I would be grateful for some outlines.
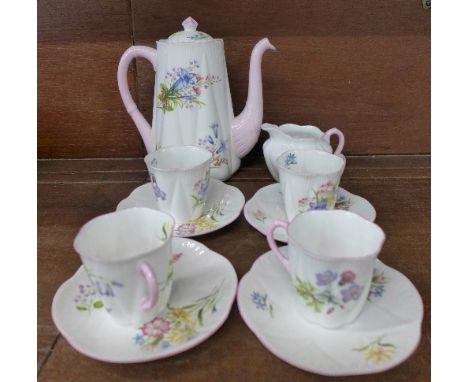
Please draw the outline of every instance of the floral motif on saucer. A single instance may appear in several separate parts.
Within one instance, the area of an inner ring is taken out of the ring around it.
[[[416,349],[420,341],[423,310],[421,297],[412,283],[402,274],[377,260],[366,305],[355,321],[338,329],[329,330],[305,321],[295,310],[294,299],[296,288],[289,275],[272,252],[268,252],[257,259],[250,270],[239,283],[237,302],[240,313],[245,322],[266,348],[279,358],[301,369],[323,375],[338,376],[367,374],[380,372],[395,367],[407,359]],[[338,283],[344,279],[346,286],[351,283],[351,274],[344,272],[341,276],[336,275],[321,275],[319,281]],[[282,251],[287,251],[287,247],[283,247]]]
[[[244,211],[244,215],[249,224],[265,235],[268,228],[275,220],[280,219],[288,220],[286,214],[281,192],[281,187],[279,183],[275,183],[264,187],[257,191],[253,197],[245,204]],[[373,206],[365,199],[349,192],[344,189],[339,187],[335,205],[335,209],[345,210],[356,213],[370,221],[374,221],[376,217],[376,212]],[[276,240],[287,243],[287,238],[284,230],[276,230],[274,234]],[[303,207],[302,210],[305,211],[316,208],[315,204],[307,200],[302,200]]]
[[[193,237],[213,232],[222,228],[232,223],[241,213],[245,203],[245,199],[241,191],[237,188],[226,184],[211,177],[208,189],[207,201],[202,214],[199,218],[184,222],[177,222],[174,231],[174,236],[179,237]],[[126,198],[119,203],[116,209],[119,210],[134,207],[144,207],[157,209],[154,194],[150,182],[137,188]]]
[[[92,358],[109,362],[128,363],[149,361],[168,357],[185,351],[199,344],[215,333],[228,317],[235,297],[237,286],[237,277],[231,263],[224,257],[210,250],[205,246],[191,239],[173,238],[173,255],[166,280],[173,279],[171,297],[165,310],[153,319],[140,327],[120,326],[111,319],[112,311],[107,310],[99,296],[108,290],[98,290],[93,287],[83,266],[59,288],[54,297],[52,308],[52,316],[55,324],[61,333],[74,349]],[[207,272],[211,275],[208,279]]]

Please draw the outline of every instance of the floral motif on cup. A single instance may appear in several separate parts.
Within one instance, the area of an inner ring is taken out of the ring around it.
[[[251,299],[254,304],[255,304],[256,308],[264,311],[268,311],[268,312],[272,318],[273,316],[273,306],[271,302],[270,302],[267,294],[266,293],[262,294],[257,291],[253,291],[251,295]]]
[[[289,167],[290,165],[297,164],[297,158],[295,153],[289,153],[286,158],[285,161],[285,165]]]
[[[173,307],[168,304],[167,309],[163,315],[159,315],[152,320],[146,323],[140,328],[138,333],[132,338],[134,343],[139,346],[144,350],[149,351],[157,349],[165,349],[177,344],[181,344],[190,341],[198,335],[200,330],[204,325],[207,314],[215,314],[217,311],[216,305],[219,300],[219,295],[222,284],[213,289],[209,294],[192,302],[192,303],[179,307]]]
[[[168,239],[170,230],[171,230],[171,224],[170,222],[167,222],[163,223],[161,230],[161,232],[162,230],[160,238],[162,241],[166,241]]]
[[[154,194],[158,200],[159,199],[166,200],[166,198],[167,194],[162,190],[159,187],[155,177],[154,174],[150,174],[151,183],[153,190]]]
[[[213,207],[205,214],[196,219],[192,220],[187,223],[180,224],[176,227],[175,232],[176,236],[181,237],[200,233],[208,231],[216,228],[219,222],[219,218],[224,215],[224,204],[220,203]]]
[[[211,134],[209,134],[202,139],[198,139],[198,146],[199,146],[208,150],[212,153],[213,157],[211,163],[211,167],[214,168],[220,167],[223,164],[228,164],[228,161],[226,157],[226,150],[227,152],[226,142],[221,136],[219,132],[219,123],[212,123],[210,129],[214,132]]]
[[[295,287],[297,294],[305,301],[307,306],[311,307],[315,312],[320,313],[325,309],[325,314],[331,314],[338,308],[344,309],[346,304],[351,301],[356,301],[361,297],[364,287],[355,283],[356,276],[354,272],[349,270],[342,272],[338,278],[338,273],[330,270],[315,274],[316,280],[315,284],[307,280],[301,280],[297,275]]]
[[[384,271],[382,270],[380,271],[374,268],[373,272],[373,276],[371,282],[368,298],[369,302],[373,298],[382,297],[384,292],[385,292],[385,286],[388,282],[388,278],[384,275]]]
[[[209,179],[210,174],[209,170],[208,170],[203,178],[199,180],[194,184],[193,189],[192,198],[194,201],[193,209],[202,208],[203,208],[204,205],[206,200],[206,196],[208,191]]]
[[[263,223],[264,223],[267,217],[262,211],[258,209],[253,215],[255,219]]]
[[[121,282],[110,280],[98,275],[94,274],[89,268],[85,268],[91,283],[92,284],[79,284],[78,289],[79,293],[74,299],[76,309],[80,311],[88,311],[89,313],[94,309],[100,309],[105,307],[101,297],[115,297],[115,288],[121,288],[124,286]]]
[[[168,286],[170,285],[173,280],[174,270],[174,265],[180,258],[183,254],[184,253],[179,253],[175,254],[172,254],[171,259],[170,257],[169,265],[165,281],[164,281],[162,286],[160,287],[160,291],[161,293],[165,291]]]
[[[161,82],[160,87],[160,91],[157,99],[156,106],[166,112],[174,111],[176,108],[185,109],[191,109],[196,106],[201,107],[206,105],[199,99],[203,90],[220,81],[219,77],[210,74],[203,76],[198,73],[200,66],[197,60],[190,61],[188,68],[184,68],[180,67],[174,68],[165,75],[165,82]]]
[[[355,351],[360,352],[365,356],[365,361],[370,361],[376,364],[379,364],[390,359],[396,351],[396,347],[394,344],[387,342],[383,342],[382,340],[384,336],[382,336],[377,339],[360,348],[355,348],[351,350]]]
[[[330,209],[336,204],[337,185],[330,181],[326,183],[321,185],[318,191],[312,190],[313,195],[308,197],[304,197],[299,199],[298,203],[299,211],[304,212],[314,210],[319,210]]]

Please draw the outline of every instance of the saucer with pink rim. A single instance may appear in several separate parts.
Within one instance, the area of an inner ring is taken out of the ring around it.
[[[117,363],[130,363],[151,361],[172,356],[193,348],[213,335],[227,319],[235,298],[238,281],[234,268],[227,259],[194,240],[179,238],[173,238],[172,271],[168,273],[168,277],[173,277],[173,285],[171,295],[166,309],[151,321],[138,328],[117,325],[111,317],[112,312],[107,311],[97,292],[91,284],[83,266],[59,288],[54,297],[52,305],[52,318],[59,331],[73,348],[85,355],[98,360]]]
[[[401,273],[377,260],[367,302],[362,311],[355,321],[338,329],[326,329],[306,321],[295,311],[294,298],[296,291],[287,272],[281,265],[271,250],[257,259],[250,270],[240,281],[237,296],[237,304],[243,320],[267,349],[282,360],[303,370],[323,375],[332,376],[358,375],[382,372],[398,365],[407,359],[416,349],[420,341],[423,312],[422,300],[414,285]],[[281,249],[287,252],[287,246]]]
[[[249,224],[260,232],[265,235],[269,226],[277,219],[288,220],[286,214],[281,191],[281,186],[278,182],[261,188],[255,194],[244,206],[244,215]],[[339,186],[337,202],[335,209],[347,210],[355,213],[370,221],[374,221],[376,217],[376,212],[372,204],[362,197],[352,194]],[[276,230],[274,233],[274,239],[286,243],[288,240],[284,230]]]
[[[194,237],[210,233],[218,230],[230,224],[238,218],[242,211],[245,203],[245,199],[243,193],[236,187],[228,185],[217,179],[211,178],[207,196],[207,201],[202,216],[194,220],[186,222],[177,222],[173,233],[175,237]],[[151,183],[147,183],[138,187],[126,198],[119,203],[116,209],[117,211],[123,209],[135,207],[145,207],[158,210]]]

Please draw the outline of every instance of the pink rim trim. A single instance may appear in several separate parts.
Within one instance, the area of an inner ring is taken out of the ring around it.
[[[138,267],[145,278],[150,294],[149,298],[143,298],[141,305],[142,311],[146,311],[154,307],[157,302],[159,295],[159,291],[157,279],[150,265],[144,262]]]
[[[267,229],[267,241],[270,247],[273,252],[277,257],[282,265],[289,271],[289,261],[279,249],[275,241],[274,236],[274,232],[277,228],[281,227],[287,231],[288,225],[289,227],[289,222],[282,220],[277,220]]]
[[[338,145],[334,152],[335,155],[341,154],[342,151],[344,147],[345,141],[345,137],[344,135],[339,129],[335,128],[331,128],[324,133],[324,137],[330,144],[330,139],[332,135],[337,135],[338,137]]]

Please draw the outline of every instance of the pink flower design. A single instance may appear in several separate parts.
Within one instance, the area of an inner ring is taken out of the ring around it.
[[[196,229],[196,225],[192,223],[184,223],[186,224],[182,224],[177,227],[176,230],[177,235],[184,235],[191,234],[195,233]]]
[[[166,333],[171,329],[171,325],[170,321],[168,321],[161,317],[157,317],[151,321],[144,324],[142,328],[142,330],[143,334],[147,336],[151,336],[156,338],[163,337],[165,333]]]
[[[355,273],[351,271],[348,270],[340,274],[341,278],[339,284],[340,285],[344,285],[348,283],[353,283],[356,277]]]
[[[195,92],[199,97],[201,94],[201,88],[199,87],[195,87],[193,88]]]

